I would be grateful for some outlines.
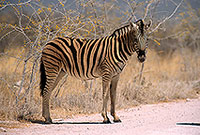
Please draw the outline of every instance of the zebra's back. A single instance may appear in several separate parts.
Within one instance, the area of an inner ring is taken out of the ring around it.
[[[70,75],[80,79],[91,79],[96,78],[101,76],[101,72],[99,71],[99,67],[103,61],[105,57],[108,45],[107,42],[109,42],[109,37],[103,37],[105,38],[87,40],[77,39],[66,37],[59,37],[47,43],[43,50],[42,55],[42,61],[43,59],[45,65],[47,65],[46,71],[54,72],[58,72],[62,69]]]

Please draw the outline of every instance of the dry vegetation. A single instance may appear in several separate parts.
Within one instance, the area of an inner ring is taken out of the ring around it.
[[[11,119],[28,119],[41,118],[41,100],[39,87],[39,73],[38,68],[40,53],[43,45],[49,40],[53,38],[57,35],[64,35],[91,38],[95,38],[107,35],[119,24],[123,22],[131,13],[119,11],[126,17],[121,19],[115,16],[109,20],[109,15],[119,8],[115,3],[112,10],[107,9],[108,13],[104,14],[107,8],[111,5],[114,0],[112,0],[106,4],[104,3],[96,7],[99,11],[93,10],[95,3],[85,3],[85,8],[89,12],[80,17],[77,13],[66,15],[68,11],[62,11],[66,8],[60,3],[60,10],[58,5],[54,10],[51,6],[46,8],[38,3],[37,12],[28,16],[35,20],[35,24],[28,19],[29,22],[25,19],[23,26],[18,23],[20,15],[24,17],[19,5],[10,6],[9,12],[14,12],[19,17],[11,21],[9,20],[1,22],[1,37],[0,46],[5,49],[1,50],[0,63],[0,120]],[[139,79],[141,65],[137,60],[135,55],[129,60],[128,64],[121,75],[117,89],[117,108],[119,109],[142,104],[154,103],[170,101],[180,99],[193,98],[197,97],[200,92],[200,37],[200,33],[197,14],[189,5],[187,5],[188,13],[187,15],[180,14],[176,16],[181,23],[173,25],[173,31],[171,24],[166,24],[152,34],[147,55],[147,59],[142,74],[142,80],[140,84]],[[69,77],[62,80],[52,94],[51,104],[52,118],[59,118],[78,114],[99,112],[101,110],[102,100],[101,79],[97,79],[92,81],[82,81]],[[154,0],[147,3],[128,3],[134,6],[140,4],[140,8],[132,11],[134,14],[141,13],[141,7],[146,7],[145,5],[155,6]],[[152,18],[155,25],[159,23],[158,19]],[[58,18],[54,18],[56,13],[64,13],[64,15],[57,14]],[[1,14],[1,20],[5,20],[5,15]],[[45,15],[52,11],[55,15]],[[14,33],[5,34],[15,29]],[[35,5],[29,2],[26,6]],[[45,23],[38,19],[39,15],[41,18]],[[0,12],[4,9],[0,5]],[[158,46],[156,42],[158,42],[162,45]],[[148,11],[153,10],[149,7]],[[60,92],[56,95],[59,88]],[[62,27],[62,23],[66,24]],[[19,35],[15,35],[18,31]],[[151,17],[152,11],[149,16]],[[68,17],[63,19],[62,17]]]
[[[132,57],[124,71],[121,76],[118,86],[118,104],[117,102],[118,109],[122,108],[126,108],[137,105],[151,103],[163,102],[170,101],[178,99],[195,98],[200,91],[200,82],[198,76],[200,73],[200,68],[196,68],[196,65],[200,65],[200,57],[194,62],[195,57],[192,52],[186,49],[187,53],[188,61],[187,67],[192,70],[184,70],[184,59],[179,52],[174,52],[170,58],[166,56],[162,57],[158,55],[155,51],[149,49],[147,61],[144,68],[141,86],[138,81],[139,72],[140,72],[141,65],[134,56]],[[77,114],[88,113],[93,113],[101,111],[102,100],[101,79],[97,79],[92,81],[88,81],[86,82],[75,79],[77,78],[68,77],[62,81],[54,91],[52,95],[51,105],[52,117],[55,118],[60,118]],[[40,94],[39,87],[36,86],[33,93],[22,100],[16,105],[15,100],[15,94],[8,88],[13,86],[17,94],[17,87],[15,83],[21,80],[17,76],[19,73],[19,71],[15,71],[16,61],[14,58],[8,57],[1,57],[0,59],[2,75],[10,84],[8,85],[2,80],[0,84],[1,89],[0,96],[1,96],[0,100],[1,104],[0,113],[1,119],[8,119],[37,118],[41,118],[41,99]],[[66,81],[60,90],[60,91],[56,97],[57,91],[64,81]]]

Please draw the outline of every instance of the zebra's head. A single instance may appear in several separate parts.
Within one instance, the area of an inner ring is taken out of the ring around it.
[[[148,38],[147,36],[147,32],[151,25],[151,21],[148,21],[150,22],[146,24],[142,21],[144,20],[139,20],[135,22],[130,24],[132,29],[133,29],[133,34],[131,35],[135,37],[132,39],[134,39],[133,43],[134,45],[134,49],[136,52],[138,56],[137,57],[140,62],[144,62],[146,58],[146,49],[148,46],[147,42]]]

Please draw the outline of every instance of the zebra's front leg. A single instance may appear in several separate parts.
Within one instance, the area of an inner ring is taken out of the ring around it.
[[[113,116],[114,120],[114,122],[121,122],[121,121],[118,116],[117,116],[115,111],[116,105],[116,92],[117,84],[119,79],[119,75],[118,75],[112,79],[110,86],[110,90],[111,104],[111,115]]]
[[[103,105],[102,112],[102,116],[104,120],[103,119],[103,123],[111,123],[111,122],[108,117],[107,114],[107,104],[109,96],[109,92],[110,88],[109,90],[110,82],[106,81],[103,80],[102,84],[103,82]]]

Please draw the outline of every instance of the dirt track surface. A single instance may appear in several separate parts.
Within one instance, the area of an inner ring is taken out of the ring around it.
[[[200,99],[194,99],[187,101],[181,101],[168,103],[164,103],[149,105],[143,105],[129,109],[118,111],[118,113],[122,121],[122,123],[103,124],[100,114],[96,114],[88,116],[74,116],[73,118],[62,121],[58,121],[54,120],[57,124],[46,125],[39,123],[33,124],[29,124],[28,127],[19,128],[11,129],[7,129],[6,128],[7,132],[0,132],[1,135],[69,135],[96,135],[94,134],[101,135],[117,135],[115,134],[124,135],[184,135],[200,135]]]

